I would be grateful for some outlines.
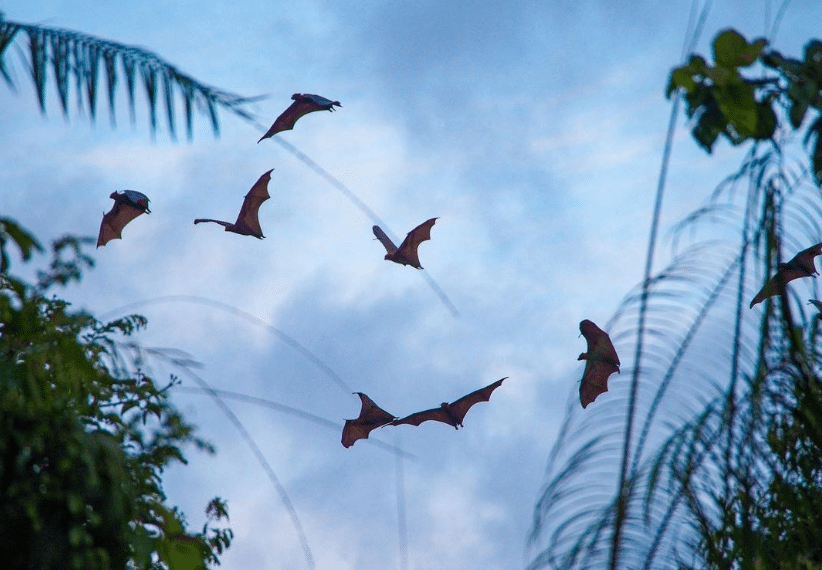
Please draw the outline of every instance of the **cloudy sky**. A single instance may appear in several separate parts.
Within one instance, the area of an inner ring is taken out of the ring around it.
[[[519,568],[530,559],[526,539],[551,447],[568,403],[577,399],[581,318],[604,324],[641,274],[670,103],[663,95],[670,68],[680,61],[694,10],[691,2],[576,0],[449,3],[439,1],[165,2],[11,0],[0,3],[7,20],[67,28],[150,49],[205,83],[243,95],[268,95],[252,106],[262,128],[223,113],[220,138],[214,138],[204,117],[195,124],[194,141],[172,140],[164,126],[152,137],[141,98],[134,127],[122,105],[111,130],[105,105],[94,124],[75,112],[65,121],[51,87],[48,113],[41,116],[17,47],[8,52],[18,91],[0,82],[0,120],[6,141],[0,154],[0,210],[47,242],[67,233],[96,236],[112,190],[135,189],[150,196],[152,215],[137,218],[117,240],[94,252],[96,267],[64,294],[78,306],[109,317],[137,311],[150,320],[139,340],[146,347],[180,349],[203,364],[195,373],[213,387],[270,400],[338,423],[359,413],[359,390],[396,416],[431,407],[508,376],[491,401],[470,410],[463,431],[432,423],[378,430],[372,438],[401,448],[411,456],[400,461],[389,448],[362,441],[344,450],[338,429],[285,412],[235,400],[226,401],[252,437],[293,503],[317,568]],[[170,501],[183,506],[195,528],[203,523],[202,508],[215,494],[227,499],[236,540],[222,560],[224,569],[308,567],[304,552],[281,495],[231,421],[206,395],[181,390],[174,399],[219,451],[213,458],[190,450],[190,465],[166,473]],[[460,314],[453,315],[418,270],[386,262],[366,212],[274,141],[255,142],[297,92],[316,93],[343,103],[337,113],[314,113],[280,136],[345,184],[398,238],[429,217],[440,217],[419,254],[426,273],[446,294]],[[741,154],[721,143],[712,157],[698,150],[679,120],[662,231],[695,206],[738,162]],[[778,3],[716,0],[696,50],[706,54],[717,31],[732,25],[750,38],[771,33]],[[194,217],[234,220],[244,195],[262,173],[273,168],[270,196],[259,213],[266,240],[225,233],[216,225],[192,225]],[[822,6],[817,0],[793,0],[782,20],[773,46],[792,56],[819,32]],[[670,255],[670,242],[663,241],[658,264]],[[180,374],[185,387],[198,386],[192,377]],[[304,347],[295,351],[276,331]]]

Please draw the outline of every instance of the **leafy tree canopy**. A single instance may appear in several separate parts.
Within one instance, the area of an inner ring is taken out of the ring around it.
[[[709,153],[720,134],[736,146],[748,140],[767,140],[772,138],[778,125],[777,105],[784,108],[791,128],[798,129],[806,119],[810,121],[805,137],[805,144],[809,146],[813,173],[818,183],[822,183],[822,66],[822,41],[815,39],[806,44],[802,59],[786,57],[775,50],[768,50],[766,40],[762,37],[749,42],[737,30],[729,29],[718,34],[713,41],[713,66],[702,55],[692,54],[688,63],[673,70],[666,91],[669,97],[681,89],[687,104],[687,115],[695,120],[692,132],[695,140]],[[758,62],[771,72],[753,79],[742,74],[742,70]]]
[[[24,261],[43,248],[35,237],[9,218],[0,218],[0,459],[0,559],[11,568],[49,569],[68,568],[84,569],[147,568],[195,569],[214,563],[232,539],[232,530],[211,525],[228,516],[225,502],[215,497],[207,506],[208,521],[199,532],[190,530],[183,514],[167,502],[162,479],[163,470],[174,462],[186,463],[181,447],[190,444],[213,453],[211,446],[200,438],[168,400],[168,390],[178,381],[159,383],[140,371],[140,350],[124,351],[118,338],[129,337],[147,323],[143,317],[135,315],[104,324],[88,313],[72,311],[70,304],[54,295],[53,288],[78,279],[93,262],[82,252],[86,241],[68,236],[54,243],[50,268],[38,272],[37,284],[29,284],[9,271],[15,247]]]

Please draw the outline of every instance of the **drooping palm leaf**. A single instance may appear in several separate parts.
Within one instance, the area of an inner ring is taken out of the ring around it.
[[[208,116],[215,134],[219,133],[218,109],[226,110],[246,120],[254,119],[245,106],[255,99],[239,96],[199,82],[150,51],[69,30],[7,21],[0,12],[0,73],[10,87],[15,86],[8,59],[9,48],[24,34],[28,40],[28,56],[21,55],[28,70],[36,91],[41,112],[46,112],[48,79],[54,82],[62,111],[68,117],[71,103],[71,85],[76,88],[76,104],[79,111],[88,111],[91,120],[95,119],[100,89],[105,89],[112,125],[115,120],[115,104],[120,76],[125,78],[127,98],[131,121],[135,120],[135,82],[142,83],[148,107],[150,127],[154,133],[158,127],[157,110],[160,98],[165,109],[167,126],[171,135],[175,136],[177,125],[175,109],[177,99],[182,99],[187,135],[191,139],[194,108]],[[101,85],[101,67],[106,79],[105,86]]]
[[[807,171],[761,144],[752,151],[741,170],[713,193],[709,203],[675,229],[680,240],[689,234],[702,238],[675,259],[670,266],[648,281],[646,296],[641,286],[627,297],[607,329],[620,353],[630,352],[644,298],[647,302],[643,330],[644,344],[636,400],[629,406],[628,380],[615,376],[609,398],[584,411],[572,406],[554,450],[547,483],[536,509],[532,540],[538,549],[532,568],[603,568],[614,562],[614,525],[621,525],[617,568],[678,568],[705,564],[705,532],[721,527],[721,509],[713,497],[748,496],[740,491],[775,470],[764,442],[768,417],[762,410],[776,408],[774,396],[799,375],[808,352],[795,338],[793,320],[798,317],[805,328],[810,321],[802,312],[811,278],[796,283],[785,298],[775,297],[758,310],[748,310],[748,301],[779,263],[822,238],[818,220],[822,218],[819,195]],[[617,478],[626,454],[615,451],[625,443],[626,408],[632,408],[641,427],[631,435],[628,448],[631,460],[622,485]],[[765,495],[760,488],[748,502],[753,505]]]

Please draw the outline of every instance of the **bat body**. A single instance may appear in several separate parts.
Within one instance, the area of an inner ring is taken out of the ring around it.
[[[586,360],[586,364],[579,390],[581,404],[583,408],[595,400],[597,396],[608,390],[607,381],[609,376],[614,372],[619,373],[620,362],[609,336],[591,321],[586,319],[580,322],[580,330],[587,343],[587,352],[579,355],[578,360]]]
[[[396,417],[381,409],[367,395],[357,392],[356,394],[360,397],[362,405],[360,415],[355,419],[349,419],[345,420],[341,441],[343,446],[347,448],[351,446],[359,439],[367,439],[371,431],[377,428],[390,423]]]
[[[820,243],[800,252],[787,262],[779,264],[776,274],[767,281],[763,287],[752,300],[750,306],[751,308],[760,302],[769,297],[780,294],[784,291],[787,283],[795,279],[805,277],[811,277],[818,274],[815,267],[814,261],[815,257],[822,254],[822,243]]]
[[[248,235],[261,239],[265,237],[262,232],[258,216],[260,207],[264,201],[270,198],[268,191],[268,184],[272,169],[262,175],[246,195],[238,217],[235,223],[231,223],[213,219],[195,219],[194,224],[205,222],[211,222],[223,225],[226,231],[236,233],[242,235]]]
[[[456,429],[463,426],[462,422],[469,409],[476,403],[489,401],[493,391],[500,386],[507,376],[485,387],[471,393],[451,403],[442,403],[439,408],[430,409],[412,414],[403,418],[393,420],[390,424],[395,425],[408,424],[418,426],[422,423],[429,420],[442,422],[452,426]]]
[[[298,119],[309,113],[322,110],[333,112],[335,106],[341,107],[340,101],[333,101],[317,95],[309,94],[301,94],[297,93],[292,95],[293,102],[275,121],[269,129],[258,141],[258,143],[263,140],[270,137],[279,132],[292,129]]]
[[[430,235],[431,229],[437,218],[432,218],[421,224],[408,233],[406,237],[398,248],[383,231],[379,226],[373,226],[372,230],[374,234],[384,246],[387,252],[384,259],[389,260],[402,265],[409,265],[418,269],[422,269],[418,256],[418,248],[422,241],[430,240]]]
[[[109,194],[114,201],[114,205],[108,213],[104,214],[99,233],[97,244],[98,248],[113,239],[121,239],[121,232],[128,223],[141,214],[150,212],[148,206],[149,200],[145,194],[132,190],[125,190]]]

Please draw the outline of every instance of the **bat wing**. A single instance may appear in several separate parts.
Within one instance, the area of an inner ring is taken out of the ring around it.
[[[355,419],[345,420],[341,441],[343,446],[347,448],[351,446],[359,439],[367,439],[371,431],[375,429],[391,422],[395,417],[379,407],[366,395],[362,393],[355,393],[361,398],[361,411],[359,417]]]
[[[587,353],[580,354],[578,360],[587,360],[586,365],[580,385],[580,400],[583,408],[595,400],[598,395],[608,390],[607,383],[608,377],[615,372],[619,373],[620,362],[609,336],[590,320],[583,320],[580,324],[580,330],[587,342]]]
[[[374,225],[372,230],[377,239],[381,242],[387,251],[388,254],[391,255],[395,253],[398,248],[393,242],[384,232],[378,225]]]
[[[258,217],[259,209],[263,202],[270,198],[268,191],[268,183],[270,180],[272,169],[262,175],[246,195],[238,217],[234,225],[236,232],[254,236],[260,239],[264,238]]]
[[[816,256],[822,255],[822,243],[819,243],[799,253],[786,264],[788,269],[797,271],[803,274],[799,276],[812,276],[818,274],[814,262]]]
[[[450,410],[457,420],[460,426],[462,422],[469,409],[476,403],[489,401],[493,391],[500,386],[507,376],[487,386],[460,398],[449,405]]]
[[[418,254],[418,247],[423,241],[430,240],[430,232],[437,218],[432,218],[421,224],[408,233],[396,252],[396,256],[403,258],[408,264],[420,269],[422,268],[419,261]]]
[[[768,280],[762,288],[755,296],[752,300],[749,306],[751,308],[769,297],[779,294],[784,288],[786,283],[785,279],[786,275],[783,273],[783,269],[779,269],[775,275]]]
[[[780,265],[775,275],[768,280],[763,287],[752,300],[750,306],[751,308],[760,302],[769,297],[781,294],[784,290],[788,282],[798,278],[814,276],[818,274],[815,265],[815,257],[822,254],[822,242],[800,252],[786,263]]]
[[[295,94],[291,97],[294,101],[275,121],[268,131],[258,140],[258,143],[264,139],[270,137],[279,132],[287,130],[292,130],[297,120],[309,113],[316,111],[324,110],[333,111],[333,106],[341,106],[338,101],[332,101],[318,95],[306,94]]]
[[[454,426],[453,422],[446,412],[442,407],[435,408],[414,413],[403,418],[392,421],[392,425],[396,425],[407,424],[417,426],[426,421],[439,421]]]
[[[148,206],[148,199],[144,194],[130,190],[120,192],[113,192],[110,196],[115,202],[111,210],[103,216],[97,243],[98,248],[113,239],[120,239],[123,228],[131,221],[143,213],[150,213]]]
[[[801,269],[792,269],[789,262],[781,265],[776,274],[767,281],[763,287],[752,300],[750,304],[750,308],[768,298],[782,293],[785,289],[787,283],[795,279],[810,276],[807,272]]]
[[[597,396],[604,392],[608,391],[607,381],[610,375],[615,372],[619,374],[619,367],[610,362],[603,360],[587,360],[585,369],[580,386],[580,400],[583,408],[595,400]]]

